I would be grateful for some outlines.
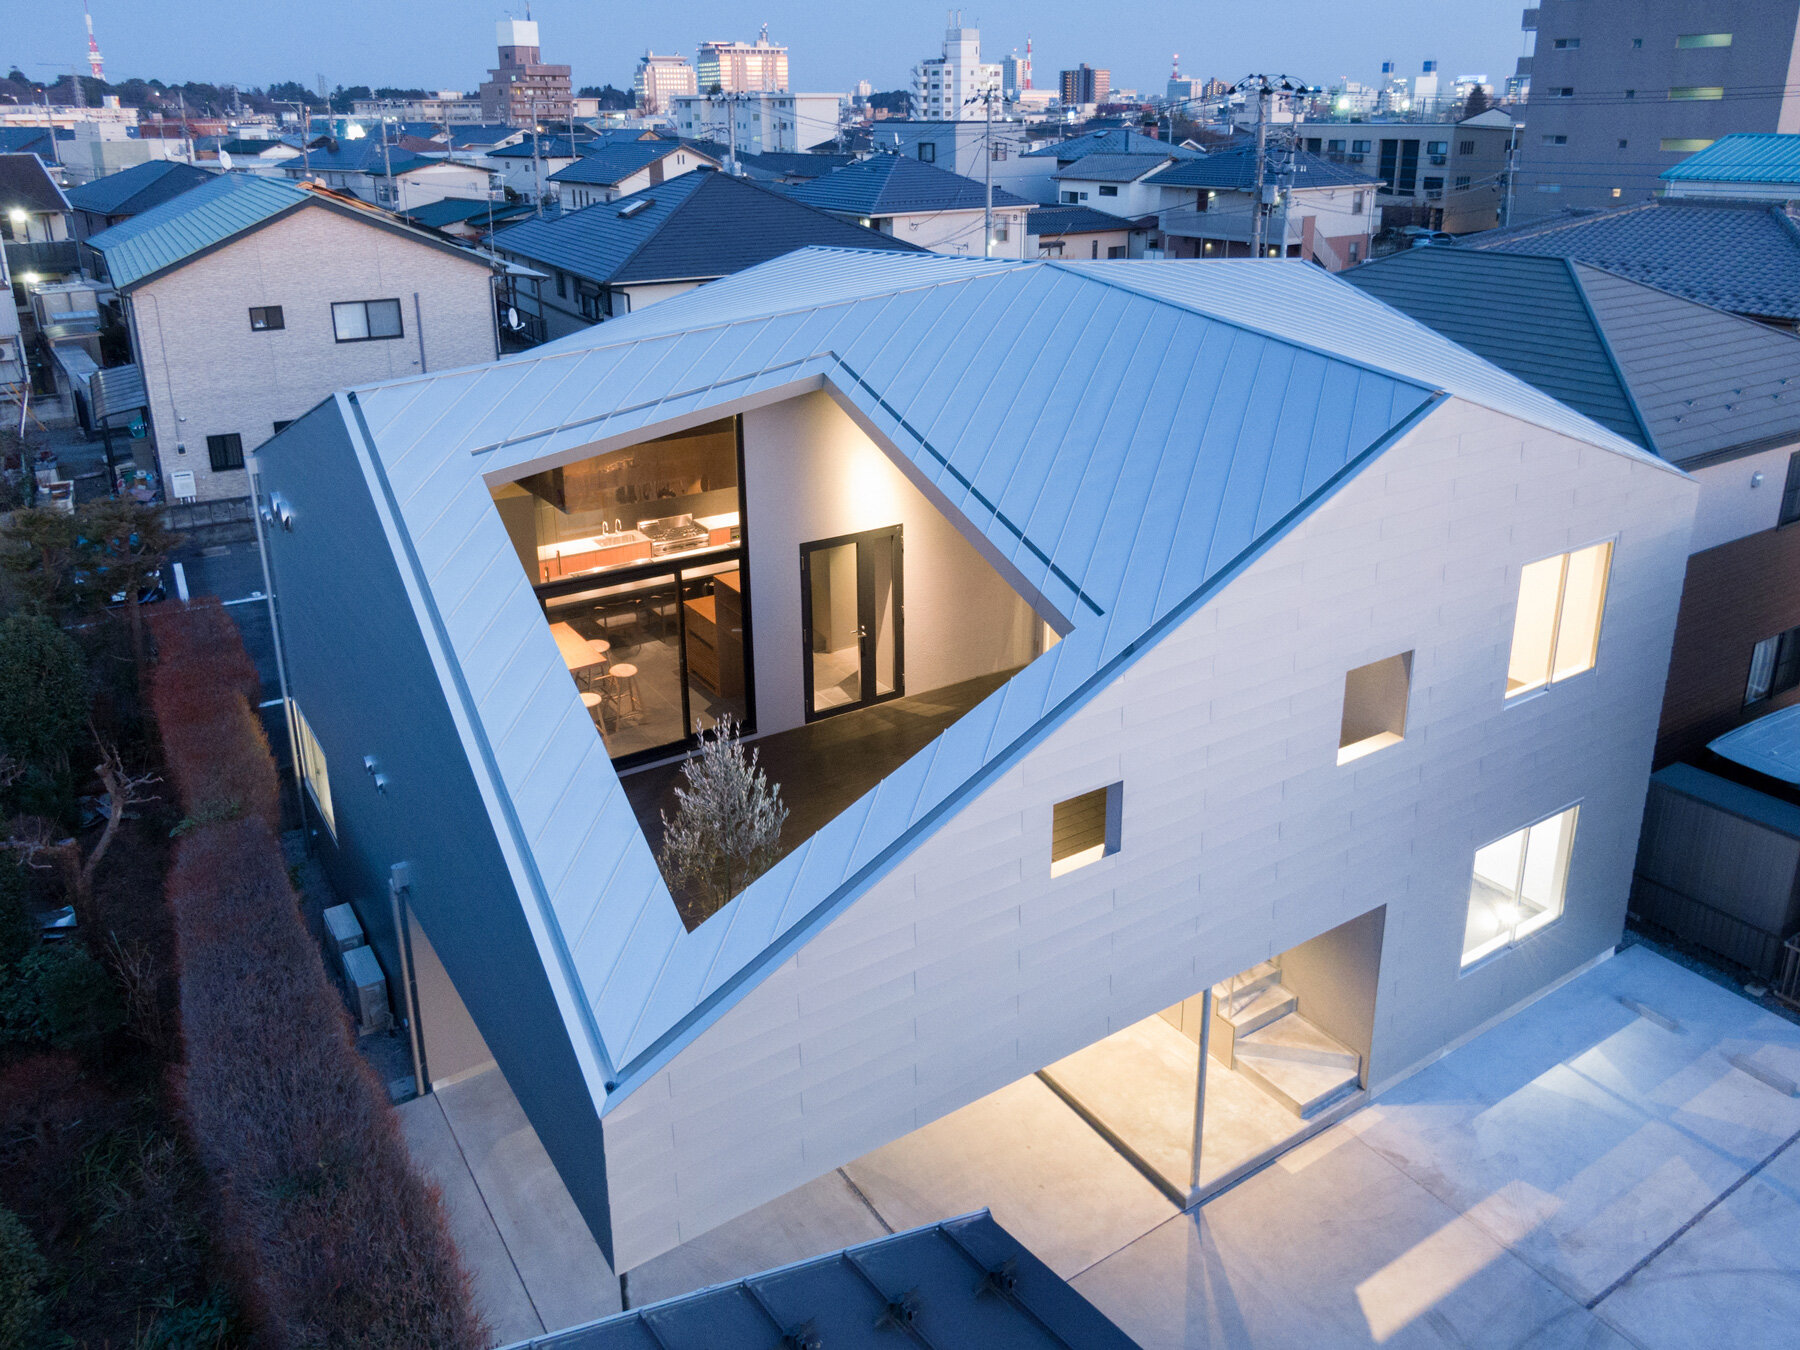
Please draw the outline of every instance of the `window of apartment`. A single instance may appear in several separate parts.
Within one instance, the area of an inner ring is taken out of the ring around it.
[[[1536,191],[1542,193],[1560,193],[1563,185],[1554,183],[1541,183],[1536,185]]]
[[[1050,874],[1055,877],[1095,862],[1118,851],[1122,800],[1122,783],[1116,783],[1058,803],[1053,808]]]
[[[301,712],[297,703],[290,699],[289,706],[294,745],[303,780],[329,832],[336,840],[335,819],[325,757],[309,724]]]
[[[272,425],[274,434],[278,434],[294,423],[292,418],[283,420],[273,420]]]
[[[1327,140],[1327,151],[1330,153],[1342,153],[1345,148],[1345,141],[1341,139]]]
[[[1370,153],[1371,149],[1371,142],[1368,140],[1352,140],[1352,153],[1365,154]]]
[[[1594,667],[1610,564],[1611,542],[1525,564],[1521,571],[1518,607],[1508,670],[1506,696],[1511,698],[1573,676]]]
[[[1800,520],[1800,450],[1790,455],[1778,517],[1777,526],[1786,525]]]
[[[238,432],[219,435],[210,435],[206,438],[211,468],[216,472],[243,468],[245,464],[241,436]]]
[[[1102,197],[1117,197],[1119,193],[1117,185],[1103,185],[1098,188],[1098,194]]]
[[[991,161],[1004,161],[1008,159],[1009,145],[1003,142],[996,142],[990,148],[989,156]]]
[[[1662,138],[1659,147],[1662,152],[1688,154],[1695,153],[1708,147],[1715,142],[1709,138]]]
[[[1635,99],[1636,90],[1627,88],[1624,92],[1625,98],[1629,100]]]
[[[1458,149],[1459,155],[1473,155],[1475,152],[1475,141],[1471,140],[1463,140],[1459,142]]]
[[[399,299],[374,300],[333,303],[331,307],[336,342],[347,342],[398,338],[404,336]]]
[[[1337,764],[1342,765],[1403,741],[1404,737],[1413,653],[1409,651],[1353,669],[1346,675]]]
[[[1110,260],[1122,259],[1126,257],[1127,249],[1125,245],[1109,245],[1107,252],[1107,258]]]
[[[1581,38],[1558,38],[1553,40],[1553,50],[1576,50],[1581,47]]]
[[[1352,204],[1352,214],[1363,214],[1365,210],[1365,193],[1361,191],[1353,193]]]
[[[1643,37],[1635,37],[1631,39],[1631,47],[1634,49],[1642,49],[1643,45]]]
[[[1551,96],[1562,98],[1571,98],[1575,96],[1575,91],[1574,87],[1555,87],[1550,90]]]
[[[1085,192],[1065,190],[1061,194],[1061,199],[1064,204],[1076,204],[1087,199],[1089,195]]]
[[[253,331],[271,331],[284,329],[283,309],[279,306],[266,306],[264,307],[250,307],[249,312],[250,326]]]
[[[922,162],[935,163],[936,153],[936,144],[929,142],[918,142],[917,147],[917,157]]]
[[[1566,145],[1569,137],[1565,134],[1544,134],[1541,141],[1546,145]]]
[[[1684,86],[1670,88],[1668,96],[1671,101],[1720,101],[1724,95],[1724,88],[1720,86]]]
[[[1622,188],[1615,187],[1610,190],[1610,195],[1612,199],[1620,199],[1622,196]]]
[[[1061,257],[1063,253],[1063,242],[1059,241],[1051,243],[1044,243],[1040,245],[1040,257]]]
[[[1628,139],[1624,138],[1620,138],[1617,143],[1618,148],[1622,150],[1628,148]]]
[[[1430,155],[1446,155],[1448,152],[1448,142],[1442,141],[1433,141],[1427,143],[1426,151]]]
[[[1352,264],[1356,264],[1360,262],[1360,243],[1356,241],[1351,241],[1348,246],[1348,261]]]
[[[1457,175],[1454,179],[1454,185],[1456,189],[1460,190],[1469,188],[1471,184],[1471,175]]]
[[[994,218],[992,229],[992,241],[1002,243],[1009,241],[1009,224],[1007,218],[1003,217]]]
[[[1471,891],[1461,964],[1464,969],[1489,956],[1513,946],[1556,920],[1563,911],[1568,873],[1579,808],[1574,806],[1475,851]]]
[[[1758,642],[1753,649],[1744,702],[1747,707],[1800,685],[1800,628],[1795,628]]]
[[[1728,33],[1679,34],[1676,40],[1676,49],[1697,49],[1731,47],[1733,34]]]
[[[1441,195],[1443,189],[1444,179],[1440,176],[1428,176],[1422,179],[1424,191],[1429,195]]]
[[[555,276],[556,295],[560,298],[567,298],[567,279],[566,274],[557,269]]]

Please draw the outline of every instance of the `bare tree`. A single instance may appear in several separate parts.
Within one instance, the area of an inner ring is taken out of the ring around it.
[[[699,752],[682,767],[686,788],[676,787],[677,809],[673,818],[662,812],[663,844],[659,862],[672,887],[687,892],[701,918],[711,915],[769,867],[778,857],[780,834],[788,815],[777,786],[770,783],[758,764],[756,750],[743,747],[735,719],[725,715],[701,740]]]
[[[94,769],[108,795],[106,822],[100,838],[76,871],[74,888],[78,903],[85,903],[91,896],[94,877],[101,862],[111,845],[128,808],[155,799],[146,789],[162,780],[155,774],[130,774],[126,771],[117,748],[96,736],[102,760]]]

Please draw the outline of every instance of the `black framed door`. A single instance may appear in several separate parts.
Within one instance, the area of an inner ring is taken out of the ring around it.
[[[800,547],[804,701],[806,720],[810,721],[904,696],[903,546],[901,525],[803,543]]]

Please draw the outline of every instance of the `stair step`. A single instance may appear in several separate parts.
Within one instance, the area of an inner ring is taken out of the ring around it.
[[[1215,1005],[1222,1009],[1230,1008],[1234,1003],[1238,1006],[1245,1004],[1263,989],[1279,984],[1281,979],[1280,967],[1272,961],[1264,961],[1230,980],[1214,984],[1213,991]]]
[[[1257,990],[1246,1002],[1240,1002],[1235,1012],[1221,1004],[1219,1016],[1232,1026],[1237,1036],[1241,1037],[1258,1030],[1297,1009],[1297,997],[1280,983]]]
[[[1360,1086],[1360,1056],[1298,1014],[1290,1013],[1252,1032],[1238,1035],[1235,1045],[1235,1066],[1303,1120],[1312,1117]]]

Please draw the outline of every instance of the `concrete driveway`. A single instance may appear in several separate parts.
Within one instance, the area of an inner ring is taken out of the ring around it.
[[[1039,1081],[1029,1077],[630,1272],[625,1285],[634,1306],[982,1206],[1145,1347],[1433,1346],[1792,1347],[1800,1319],[1800,1115],[1800,1028],[1638,946],[1593,969],[1193,1212],[1181,1213]],[[617,1284],[544,1193],[555,1177],[496,1073],[441,1095],[450,1135],[482,1138],[481,1116],[507,1117],[508,1168],[474,1148],[475,1174],[416,1102],[408,1134],[447,1194],[463,1249],[503,1326],[552,1328],[585,1300],[597,1310],[617,1297]]]

